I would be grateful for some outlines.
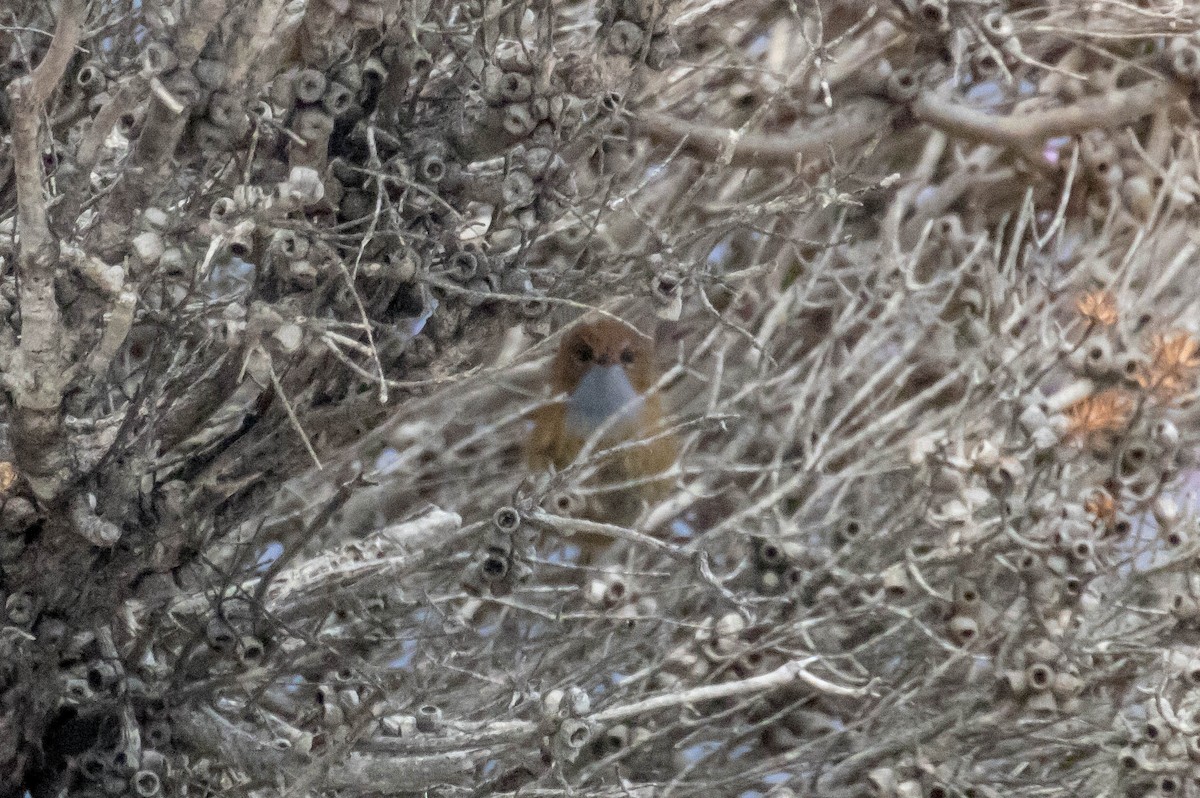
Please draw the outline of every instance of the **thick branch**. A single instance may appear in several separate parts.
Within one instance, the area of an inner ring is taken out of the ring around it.
[[[736,681],[698,687],[688,690],[668,693],[629,704],[620,705],[595,713],[590,719],[600,723],[611,723],[626,720],[659,709],[766,691],[801,681],[820,693],[845,697],[860,697],[867,694],[867,687],[846,687],[817,676],[807,671],[807,666],[818,659],[812,657],[790,661],[768,673]]]
[[[606,726],[660,710],[736,696],[754,694],[802,682],[821,694],[844,697],[862,697],[868,694],[868,686],[850,687],[832,682],[809,672],[806,667],[819,659],[811,657],[790,661],[765,674],[734,681],[696,687],[691,689],[667,692],[638,701],[618,705],[596,712],[584,719],[590,722]],[[427,741],[389,737],[375,737],[367,744],[370,750],[411,754],[431,750],[468,750],[504,744],[519,744],[538,731],[538,724],[533,721],[504,721],[484,726],[470,732],[439,738],[432,747]]]
[[[402,578],[413,569],[425,566],[433,558],[443,556],[445,550],[479,533],[478,525],[463,527],[460,515],[433,508],[406,523],[391,526],[346,548],[317,555],[284,570],[272,581],[266,593],[266,610],[283,620],[294,621],[310,612],[327,613],[330,598],[344,591],[368,591]],[[207,614],[211,608],[211,597],[205,593],[181,598],[170,607],[174,617]],[[229,595],[256,594],[263,577],[256,576],[230,588]],[[364,560],[363,551],[369,551],[371,555]]]
[[[1077,135],[1093,129],[1121,127],[1150,114],[1162,107],[1184,99],[1187,92],[1174,82],[1152,80],[1130,87],[1087,98],[1071,105],[1034,113],[1004,116],[990,114],[949,100],[932,92],[923,92],[912,105],[913,114],[922,121],[949,134],[976,142],[1006,146],[1027,152],[1040,147],[1047,139],[1057,136]]]
[[[80,0],[70,0],[63,4],[54,35],[44,58],[30,76],[30,92],[28,96],[39,107],[47,101],[63,76],[82,34],[85,12],[85,4]]]
[[[194,748],[209,754],[223,765],[237,767],[255,779],[269,781],[286,772],[302,773],[306,767],[320,767],[324,764],[294,750],[280,750],[268,740],[230,721],[211,708],[178,714],[176,725],[181,738]],[[449,752],[427,756],[369,756],[353,755],[333,766],[327,773],[329,784],[340,789],[375,792],[422,792],[437,784],[458,781],[472,774],[477,758],[469,753]]]
[[[68,381],[61,317],[55,296],[55,277],[61,248],[49,229],[47,206],[42,187],[45,175],[40,148],[40,127],[45,104],[60,81],[82,33],[84,10],[82,0],[73,0],[63,6],[47,55],[31,75],[16,79],[7,87],[13,109],[12,144],[18,203],[18,257],[21,334],[19,345],[5,371],[5,382],[14,404],[14,448],[18,466],[28,479],[35,494],[44,501],[54,498],[66,478],[66,443],[61,414],[62,393]]]
[[[653,142],[672,148],[679,147],[686,154],[707,160],[724,161],[735,166],[758,167],[795,167],[807,161],[826,157],[831,152],[847,152],[881,131],[886,113],[865,113],[832,125],[828,128],[797,136],[757,134],[742,134],[735,130],[697,124],[660,113],[647,112],[637,121],[635,129]]]
[[[431,789],[438,785],[459,783],[466,784],[472,780],[478,757],[464,753],[447,753],[429,756],[391,757],[353,755],[328,771],[326,786],[332,789],[373,794],[420,793]]]

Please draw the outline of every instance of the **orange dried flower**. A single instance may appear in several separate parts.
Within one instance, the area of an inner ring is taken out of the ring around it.
[[[1115,296],[1108,290],[1098,290],[1087,293],[1076,302],[1079,313],[1088,321],[1099,325],[1108,326],[1115,324],[1118,318],[1116,301]]]
[[[1184,392],[1194,385],[1197,372],[1200,368],[1200,343],[1188,332],[1180,330],[1172,332],[1156,334],[1153,339],[1150,362],[1138,377],[1139,384],[1164,399],[1170,399]]]
[[[1107,491],[1095,490],[1084,502],[1084,510],[1106,526],[1116,518],[1117,507],[1114,499]]]
[[[1133,406],[1131,399],[1125,392],[1119,389],[1109,389],[1082,399],[1069,406],[1066,411],[1069,424],[1069,434],[1084,437],[1097,433],[1121,429],[1129,419]]]

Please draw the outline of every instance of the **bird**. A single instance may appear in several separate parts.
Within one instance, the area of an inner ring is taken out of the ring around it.
[[[608,316],[576,325],[563,338],[546,374],[552,396],[564,397],[539,407],[533,414],[534,424],[526,443],[526,459],[531,470],[563,469],[573,463],[591,438],[601,432],[593,447],[599,462],[595,478],[586,486],[594,490],[592,503],[583,514],[593,520],[629,526],[641,512],[643,501],[655,502],[667,495],[673,481],[664,475],[679,458],[678,439],[663,427],[663,402],[658,392],[651,390],[661,376],[654,360],[653,342],[628,323]],[[617,449],[605,455],[604,449]]]

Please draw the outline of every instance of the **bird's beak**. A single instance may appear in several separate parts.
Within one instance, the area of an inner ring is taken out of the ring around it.
[[[641,396],[633,387],[623,367],[618,364],[608,366],[593,365],[585,374],[567,400],[566,426],[573,433],[584,437],[588,436],[615,414],[632,417],[641,405]]]

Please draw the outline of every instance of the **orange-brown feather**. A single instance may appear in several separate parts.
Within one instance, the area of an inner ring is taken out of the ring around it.
[[[639,512],[642,500],[657,501],[670,490],[671,479],[646,479],[664,473],[675,463],[679,452],[677,438],[662,431],[663,403],[656,393],[644,397],[636,423],[606,436],[597,448],[634,443],[606,457],[602,453],[596,483],[590,486],[599,489],[599,500],[588,514],[596,520],[625,524],[631,523]],[[548,381],[554,394],[572,394],[591,366],[620,363],[636,393],[643,394],[659,379],[650,342],[624,323],[607,317],[597,321],[577,326],[565,336],[551,365]],[[576,459],[586,442],[583,437],[566,429],[567,405],[560,401],[539,408],[533,416],[534,426],[526,446],[526,458],[531,469],[565,468]],[[639,486],[603,492],[603,485],[641,480]]]

